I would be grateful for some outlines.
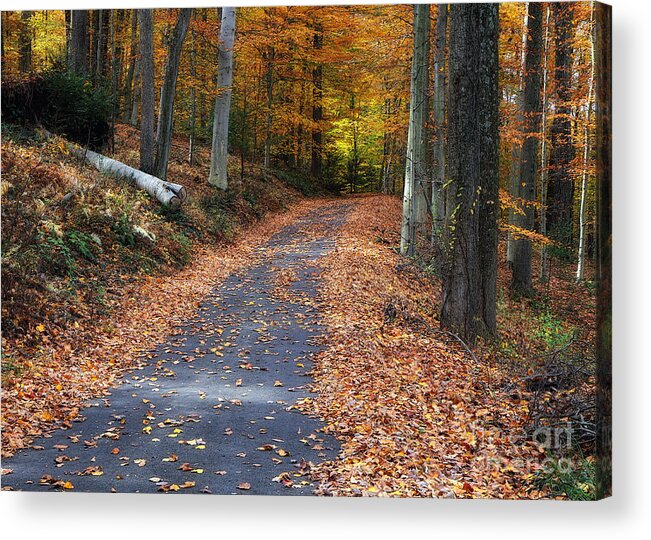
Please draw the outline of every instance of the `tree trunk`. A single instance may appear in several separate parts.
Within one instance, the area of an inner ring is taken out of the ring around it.
[[[439,4],[438,8],[435,33],[434,80],[433,112],[434,120],[433,167],[432,192],[431,212],[432,216],[432,242],[437,242],[442,232],[445,218],[445,199],[444,188],[446,180],[446,72],[447,25],[448,19],[448,4]]]
[[[137,187],[146,191],[154,198],[164,205],[176,210],[187,198],[187,193],[185,187],[179,184],[164,181],[151,175],[133,168],[121,162],[87,149],[80,148],[75,144],[65,141],[65,145],[70,153],[81,159],[85,160],[103,174],[111,175],[134,182]],[[45,130],[41,130],[46,138],[53,138],[54,135]]]
[[[89,44],[88,33],[88,10],[72,10],[72,25],[71,48],[70,61],[71,59],[71,69],[73,73],[83,76],[87,76],[87,57]]]
[[[154,115],[155,103],[154,80],[153,35],[153,9],[140,9],[139,13],[140,29],[140,57],[141,79],[141,126],[140,149],[140,169],[147,173],[152,173],[154,169]]]
[[[19,37],[19,68],[21,73],[26,73],[32,71],[32,31],[30,23],[32,12],[28,11],[21,11],[21,21]]]
[[[512,146],[509,179],[509,193],[512,198],[518,197],[519,191],[521,165],[525,118],[524,113],[524,84],[526,53],[526,47],[529,21],[528,16],[530,16],[526,8],[522,28],[522,38],[520,54],[520,64],[518,88],[516,98],[516,106],[517,110],[515,124],[515,140]],[[509,231],[507,234],[507,240],[506,260],[510,267],[513,263],[514,253],[514,235]],[[508,211],[509,224],[515,224],[516,218],[516,212],[511,207]]]
[[[441,325],[456,332],[472,346],[477,336],[491,337],[496,334],[497,224],[498,200],[498,77],[498,4],[451,4],[450,9],[448,159],[448,172],[455,202],[455,208],[451,218],[450,247],[443,278]]]
[[[161,92],[161,104],[159,112],[156,139],[156,153],[154,169],[155,175],[163,180],[167,178],[167,173],[173,129],[173,116],[176,87],[183,43],[187,32],[192,12],[192,8],[184,8],[179,10],[177,22],[170,42],[163,86]]]
[[[421,232],[427,217],[427,209],[429,205],[427,194],[426,140],[424,127],[427,118],[428,102],[427,96],[429,77],[429,66],[428,49],[430,22],[428,4],[414,4],[414,27],[413,50],[411,73],[410,110],[403,199],[403,210],[400,251],[402,255],[413,256],[416,250],[417,232]]]
[[[322,178],[322,172],[323,134],[320,124],[323,119],[323,66],[319,58],[312,70],[312,80],[314,87],[313,94],[312,117],[315,127],[312,133],[311,166],[311,175],[319,182]],[[323,47],[323,32],[318,25],[313,37],[313,47],[315,51],[320,51]]]
[[[178,184],[170,183],[156,177],[133,168],[123,163],[94,152],[89,150],[76,149],[71,152],[77,156],[85,159],[103,174],[108,174],[133,181],[138,187],[146,191],[154,198],[164,205],[172,209],[177,209],[187,197],[185,188]]]
[[[210,174],[208,179],[209,183],[223,190],[227,190],[228,184],[227,166],[228,156],[228,133],[229,119],[232,91],[233,67],[233,50],[235,35],[236,7],[223,7],[220,31],[220,39],[218,73],[217,85],[219,92],[215,102]]]
[[[274,74],[274,60],[275,52],[273,47],[269,47],[267,54],[267,70],[265,75],[267,98],[266,132],[265,137],[264,167],[267,169],[270,167],[272,134],[273,112],[273,96]]]
[[[549,46],[550,20],[551,8],[547,4],[546,9],[543,72],[543,79],[542,98],[543,96],[541,127],[541,148],[540,183],[541,187],[540,194],[540,234],[547,236],[547,223],[546,225],[547,212],[546,208],[547,202],[547,181],[548,171],[547,152],[548,148],[547,141],[547,122],[548,100],[548,76]],[[545,245],[541,246],[540,261],[540,268],[539,277],[541,282],[547,281],[548,267],[548,254]]]
[[[611,7],[602,3],[595,3],[596,17],[595,33],[596,93],[596,149],[598,258],[597,256],[597,281],[598,285],[597,312],[597,380],[596,403],[597,455],[596,494],[597,498],[609,496],[611,492],[612,474],[612,317],[612,251],[611,199],[612,195],[611,98],[612,63],[611,40]]]
[[[141,98],[141,78],[140,71],[141,61],[139,57],[136,61],[135,71],[134,72],[133,91],[133,95],[130,108],[129,123],[133,126],[138,126],[138,116],[139,106]]]
[[[579,210],[579,234],[578,257],[576,277],[577,281],[581,281],[584,277],[585,257],[585,249],[587,228],[586,224],[587,200],[587,188],[589,174],[590,154],[590,128],[593,92],[593,86],[595,66],[595,47],[592,28],[594,24],[594,5],[591,11],[591,65],[590,76],[588,82],[588,96],[586,102],[584,120],[585,123],[583,137],[584,141],[582,171],[581,194]]]
[[[195,148],[196,140],[196,87],[197,73],[196,36],[193,28],[191,31],[191,42],[190,65],[192,80],[192,85],[190,91],[190,112],[189,141],[188,162],[190,166],[194,165]]]
[[[524,139],[522,148],[517,196],[523,201],[522,214],[516,212],[513,222],[517,227],[530,231],[534,231],[534,206],[538,173],[538,143],[540,128],[541,98],[541,59],[542,37],[542,4],[537,2],[528,2],[528,38],[526,43],[523,110],[524,122]],[[533,291],[531,274],[532,248],[531,240],[527,238],[514,238],[513,245],[512,277],[511,288],[515,295],[529,295]]]
[[[98,12],[96,41],[95,62],[95,84],[102,78],[104,69],[104,60],[106,52],[105,14],[105,10],[101,9],[96,11]]]
[[[572,163],[574,156],[574,148],[572,142],[571,108],[572,72],[572,37],[574,21],[574,4],[556,2],[552,4],[556,26],[555,45],[555,74],[556,94],[555,113],[551,128],[551,143],[550,166],[547,196],[547,227],[550,237],[566,249],[571,246],[573,219],[573,192]]]
[[[137,55],[137,10],[131,10],[131,31],[129,55],[129,67],[128,65],[124,86],[124,108],[122,116],[124,121],[129,121],[132,108],[132,101],[134,97],[135,91],[134,87],[136,83],[135,74]]]

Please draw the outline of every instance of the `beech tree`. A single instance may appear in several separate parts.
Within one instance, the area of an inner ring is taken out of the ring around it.
[[[153,9],[140,9],[139,13],[140,31],[140,40],[139,44],[141,80],[141,124],[140,147],[140,169],[144,172],[152,174],[154,170],[154,153],[155,149],[154,130],[155,99],[154,78],[153,35]]]
[[[597,301],[597,350],[596,439],[597,461],[596,495],[604,497],[610,495],[612,478],[612,225],[611,221],[612,209],[612,117],[611,102],[612,80],[612,44],[611,40],[612,14],[611,6],[596,2],[595,49],[596,74],[595,79],[596,154],[597,172],[597,278],[599,286]]]
[[[522,204],[521,213],[515,213],[513,223],[522,230],[534,231],[534,207],[539,163],[538,156],[541,104],[541,59],[542,37],[542,4],[530,1],[527,5],[528,13],[528,29],[525,51],[523,103],[524,137],[520,159],[519,178],[517,194]],[[512,280],[511,287],[514,294],[527,295],[532,292],[532,274],[531,270],[532,248],[531,238],[521,235],[513,240]]]
[[[584,112],[583,146],[581,184],[579,211],[579,235],[576,278],[578,282],[584,278],[587,228],[586,218],[587,212],[587,203],[588,181],[590,165],[591,141],[591,133],[590,126],[592,117],[593,97],[593,87],[595,75],[595,44],[593,27],[594,23],[594,6],[591,10],[590,27],[590,73],[588,81],[588,94],[586,100]]]
[[[216,98],[215,103],[210,174],[208,179],[209,183],[223,190],[227,190],[228,184],[227,166],[228,154],[228,130],[232,91],[233,69],[233,50],[235,35],[236,7],[222,7],[217,85],[219,93]]]
[[[554,115],[551,128],[551,143],[547,195],[547,229],[551,238],[565,248],[571,245],[572,229],[574,186],[572,164],[574,157],[574,148],[572,138],[571,72],[572,66],[572,43],[574,7],[572,3],[555,2],[552,6],[556,26],[555,41],[555,65],[554,74],[556,90]]]
[[[19,37],[20,71],[23,73],[29,72],[32,67],[32,42],[30,22],[31,15],[31,11],[22,11],[21,16],[21,24]]]
[[[174,104],[177,80],[182,47],[188,28],[192,12],[191,8],[179,9],[177,22],[170,41],[163,85],[161,93],[156,139],[156,154],[153,174],[159,178],[165,180],[167,176],[167,169],[169,158],[172,135]]]
[[[427,193],[426,143],[424,126],[427,116],[429,69],[428,47],[430,24],[428,4],[415,4],[414,8],[414,31],[413,54],[411,72],[410,110],[403,199],[403,210],[400,251],[404,255],[414,256],[416,245],[417,233],[426,221],[428,204]]]
[[[310,168],[312,176],[316,179],[320,180],[322,176],[323,150],[323,136],[322,129],[320,124],[323,119],[323,64],[318,58],[312,70],[313,94],[312,117],[314,124],[312,135],[311,164]],[[317,23],[313,38],[313,48],[316,54],[323,49],[323,31]]]
[[[441,325],[457,333],[471,345],[478,336],[491,337],[496,334],[497,223],[498,201],[498,46],[498,4],[450,4],[448,155],[449,178],[455,206],[451,213],[448,253],[443,278]]]
[[[88,10],[72,10],[72,28],[70,46],[71,51],[70,56],[71,66],[70,64],[71,71],[79,75],[87,75],[87,58],[89,45],[88,32]]]
[[[438,4],[435,34],[435,43],[433,85],[433,103],[434,137],[432,152],[433,169],[432,188],[432,201],[431,205],[433,242],[440,237],[445,218],[445,195],[444,188],[446,180],[446,77],[446,55],[448,19],[448,4]]]

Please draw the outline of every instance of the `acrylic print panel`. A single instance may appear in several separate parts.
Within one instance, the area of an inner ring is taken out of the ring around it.
[[[595,500],[610,494],[610,124],[610,8],[598,2],[83,10],[2,11],[2,489],[29,491]]]

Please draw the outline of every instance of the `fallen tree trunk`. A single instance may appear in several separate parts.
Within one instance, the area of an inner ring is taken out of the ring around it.
[[[133,181],[138,187],[146,191],[159,202],[170,209],[178,209],[187,198],[187,193],[185,187],[175,183],[164,181],[154,176],[133,168],[123,163],[90,150],[80,148],[71,143],[66,142],[67,149],[74,155],[87,161],[103,174],[108,174]],[[53,138],[52,134],[43,129],[46,138]]]
[[[85,150],[77,148],[71,148],[71,152],[75,155],[83,158],[91,164],[102,173],[109,174],[132,180],[138,187],[146,191],[153,197],[164,205],[172,209],[177,209],[186,200],[187,196],[185,188],[181,185],[161,180],[154,176],[133,168],[121,162],[89,150]]]

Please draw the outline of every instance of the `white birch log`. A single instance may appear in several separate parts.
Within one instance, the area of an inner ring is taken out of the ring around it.
[[[71,154],[87,161],[103,174],[107,174],[133,181],[137,187],[144,190],[163,205],[172,209],[178,209],[187,198],[187,193],[185,187],[175,183],[164,181],[154,176],[133,168],[123,163],[93,151],[80,148],[72,143],[65,141],[66,146]],[[41,130],[47,139],[55,137],[46,130]]]
[[[177,209],[186,200],[187,196],[185,188],[181,185],[161,180],[156,177],[133,168],[123,163],[92,151],[73,147],[69,150],[75,155],[86,160],[99,171],[104,174],[110,174],[133,181],[139,188],[143,189],[162,204],[172,209]]]

